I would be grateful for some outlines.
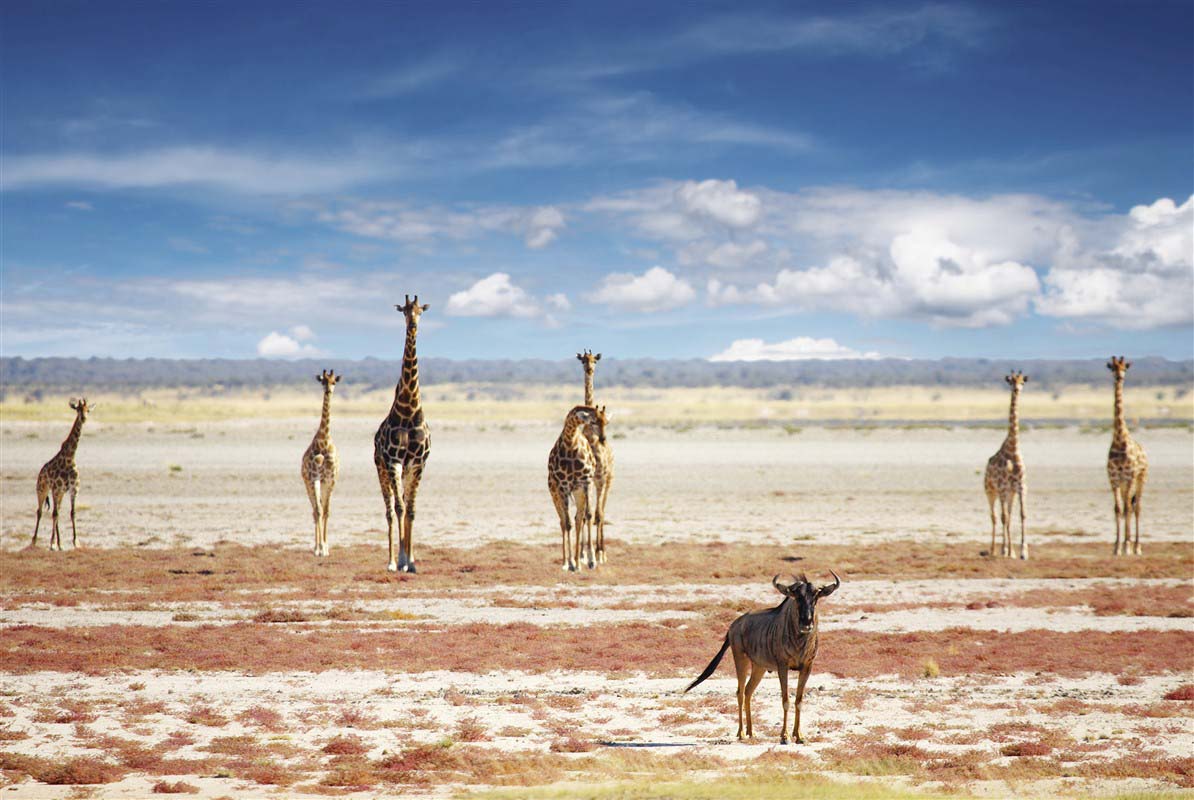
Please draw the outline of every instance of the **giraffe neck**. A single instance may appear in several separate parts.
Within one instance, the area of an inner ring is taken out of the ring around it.
[[[423,421],[419,392],[418,366],[416,350],[417,329],[409,323],[407,327],[402,371],[391,412],[391,416],[406,424],[421,425]]]
[[[316,434],[317,441],[324,441],[328,440],[330,431],[330,406],[332,393],[329,387],[325,387],[322,407],[320,424]]]
[[[594,396],[593,371],[586,370],[584,374],[584,404],[588,406],[595,406]]]
[[[1124,410],[1123,387],[1124,383],[1122,378],[1117,378],[1115,383],[1113,441],[1126,441],[1129,437]]]
[[[584,420],[577,414],[570,414],[566,419],[561,438],[578,446],[583,443]]]
[[[1012,389],[1009,411],[1009,419],[1008,432],[1006,442],[1013,450],[1018,450],[1018,430],[1019,426],[1018,411],[1018,405],[1019,391]]]
[[[84,419],[79,413],[68,435],[61,445],[60,454],[73,461],[77,448]]]

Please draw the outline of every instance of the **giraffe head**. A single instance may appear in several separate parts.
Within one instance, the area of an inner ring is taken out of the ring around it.
[[[413,299],[408,295],[406,295],[404,305],[395,305],[395,308],[403,313],[406,319],[408,329],[413,330],[417,330],[418,324],[421,314],[429,308],[429,304],[419,305],[417,294]]]
[[[799,623],[799,632],[803,634],[809,633],[815,623],[816,604],[819,599],[832,593],[840,586],[840,578],[830,570],[834,578],[834,583],[817,588],[803,575],[799,576],[795,581],[789,584],[778,583],[779,574],[773,577],[773,586],[780,594],[792,599],[796,604]]]
[[[316,380],[324,386],[326,393],[331,394],[334,390],[334,386],[341,380],[342,376],[338,376],[331,370],[324,370],[320,375],[316,376]]]
[[[591,439],[595,438],[599,442],[605,444],[605,430],[607,423],[606,407],[604,405],[599,407],[592,407],[593,417],[592,421],[586,421],[585,428],[586,437]]]
[[[89,404],[86,398],[80,397],[81,398],[69,400],[69,407],[76,411],[77,416],[82,420],[86,419],[90,411],[94,409],[99,404]]]
[[[1019,371],[1014,370],[1005,377],[1005,381],[1012,387],[1013,392],[1020,392],[1024,384],[1029,381],[1028,377]]]
[[[1123,356],[1118,357],[1112,356],[1106,366],[1113,374],[1117,382],[1123,381],[1127,370],[1131,367],[1131,362],[1127,362]]]
[[[581,362],[586,375],[592,375],[595,369],[595,363],[601,359],[601,353],[594,354],[589,350],[585,350],[575,356]]]

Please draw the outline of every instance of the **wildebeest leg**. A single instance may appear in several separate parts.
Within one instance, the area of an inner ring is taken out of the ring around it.
[[[806,682],[811,672],[811,663],[800,670],[796,692],[794,722],[792,733],[792,740],[797,744],[803,744],[804,741],[800,733],[800,724],[802,699],[805,688]]]
[[[747,682],[750,662],[746,654],[735,648],[733,654],[737,679],[737,690],[738,724],[737,739],[741,741],[744,737],[744,728],[743,724],[744,716],[745,686]]]
[[[745,688],[744,697],[744,706],[746,721],[746,738],[753,738],[753,730],[751,704],[751,698],[757,686],[765,674],[766,670],[758,664],[752,661],[751,665],[752,669],[750,678]]]
[[[788,672],[788,665],[780,663],[777,670],[780,685],[783,713],[780,744],[788,744],[787,726],[789,707]]]

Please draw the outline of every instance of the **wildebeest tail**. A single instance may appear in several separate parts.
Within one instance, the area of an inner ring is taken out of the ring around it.
[[[721,648],[704,670],[684,691],[687,692],[708,678],[714,673],[727,650],[730,646],[728,632]]]

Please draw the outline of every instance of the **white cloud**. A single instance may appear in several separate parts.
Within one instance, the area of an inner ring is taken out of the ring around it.
[[[1123,329],[1145,329],[1194,323],[1194,195],[1180,206],[1167,197],[1148,205],[1135,206],[1126,216],[1108,218],[1099,226],[1114,231],[1103,246],[1085,243],[1075,230],[1067,228],[1062,234],[1058,256],[1045,277],[1045,293],[1035,302],[1038,313],[1069,319],[1085,319]]]
[[[738,189],[736,182],[732,180],[711,180],[698,182],[688,181],[680,185],[675,192],[677,203],[686,213],[694,217],[706,219],[733,229],[747,228],[755,224],[761,216],[762,204],[758,196]]]
[[[544,298],[545,305],[559,311],[567,311],[571,309],[572,305],[566,295],[562,293],[555,293]]]
[[[860,352],[840,344],[831,338],[796,337],[791,339],[774,343],[767,343],[760,339],[754,338],[734,340],[726,350],[709,358],[710,361],[762,361],[864,359],[877,359],[881,356],[875,352]]]
[[[257,355],[267,358],[291,358],[312,357],[320,355],[321,351],[311,345],[301,343],[290,336],[271,331],[257,343]]]
[[[510,276],[506,273],[498,272],[478,281],[466,290],[451,294],[447,304],[446,313],[455,316],[478,317],[501,317],[532,318],[541,316],[543,312],[539,303],[523,289],[513,284]]]
[[[686,247],[677,252],[677,259],[680,264],[686,266],[706,264],[713,267],[736,270],[760,261],[770,251],[766,241],[756,239],[744,244],[728,241],[718,244],[703,240]]]
[[[69,201],[64,204],[66,208],[81,211],[93,211],[94,207],[92,203],[85,201]]]
[[[615,307],[621,310],[646,313],[671,310],[691,302],[695,297],[695,291],[689,283],[657,265],[639,276],[629,273],[615,273],[606,276],[594,292],[588,296],[591,301]]]
[[[290,335],[297,341],[307,341],[315,338],[315,334],[309,326],[300,324],[292,327],[290,330]]]
[[[120,154],[104,154],[80,152],[6,157],[0,188],[10,190],[51,185],[95,186],[109,189],[152,188],[182,185],[208,186],[248,194],[295,194],[339,190],[358,183],[393,176],[395,159],[379,154],[356,154],[334,159],[307,155],[282,156],[204,146],[177,146]]]

